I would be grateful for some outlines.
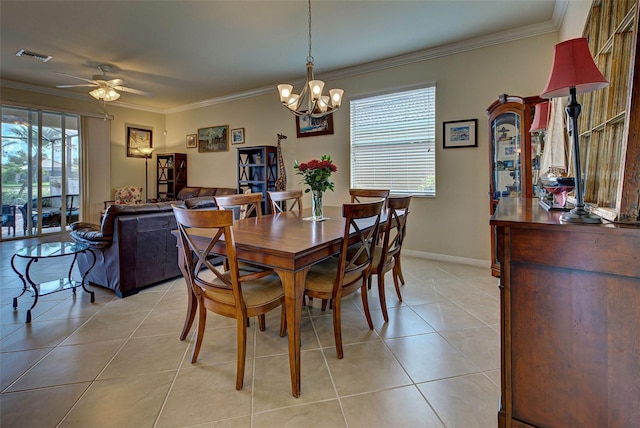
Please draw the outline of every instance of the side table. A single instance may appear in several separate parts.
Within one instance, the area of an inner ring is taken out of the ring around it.
[[[33,292],[35,297],[33,303],[27,312],[26,323],[31,323],[31,310],[36,306],[39,297],[67,289],[72,289],[74,295],[77,287],[81,286],[83,290],[91,295],[90,299],[93,304],[95,301],[94,292],[89,290],[85,287],[85,279],[95,264],[96,260],[96,256],[90,249],[90,245],[86,243],[80,243],[63,241],[61,242],[41,243],[25,247],[17,251],[13,256],[11,260],[11,266],[14,271],[23,282],[23,289],[21,294],[13,298],[13,308],[16,309],[18,305],[18,298],[25,294],[30,287]],[[72,254],[73,258],[70,266],[67,277],[41,283],[35,283],[30,276],[30,269],[33,263],[41,259],[47,259],[56,257],[71,256]],[[77,258],[77,254],[87,252],[93,255],[93,261],[90,267],[85,273],[80,282],[72,279],[72,272]],[[28,260],[24,275],[17,269],[14,262],[16,257],[20,257]]]

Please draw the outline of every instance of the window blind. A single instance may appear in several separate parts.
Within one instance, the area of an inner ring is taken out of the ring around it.
[[[408,90],[351,100],[351,188],[389,188],[394,193],[411,193],[415,195],[436,196],[435,177],[435,85],[423,88]]]

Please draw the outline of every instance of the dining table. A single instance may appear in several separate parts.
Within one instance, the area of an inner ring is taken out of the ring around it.
[[[342,215],[342,207],[324,206],[324,220],[318,221],[310,221],[311,209],[305,209],[301,212],[292,211],[237,220],[232,224],[238,260],[274,269],[279,276],[284,290],[292,396],[299,397],[301,393],[301,321],[305,280],[308,270],[315,264],[340,252],[345,226],[345,220]],[[197,301],[189,284],[187,284],[188,296],[188,312],[180,338],[183,340],[187,335],[193,323],[197,309]],[[196,245],[206,246],[216,232],[211,229],[191,230],[190,234]],[[178,238],[178,263],[185,278],[187,278],[182,249]],[[213,253],[226,256],[226,249],[224,243],[220,243],[213,248]],[[370,224],[362,223],[357,226],[363,228],[369,227],[374,223],[371,219]],[[357,238],[354,231],[354,243]]]

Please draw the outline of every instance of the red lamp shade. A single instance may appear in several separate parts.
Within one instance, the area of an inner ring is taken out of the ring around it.
[[[550,102],[546,101],[541,103],[536,104],[535,107],[533,122],[529,131],[530,132],[536,132],[544,130],[547,128],[548,121],[549,115],[549,103]]]
[[[570,88],[575,87],[577,94],[597,90],[605,87],[609,84],[597,67],[590,52],[586,38],[576,38],[559,43],[555,47],[552,68],[545,88],[540,96],[544,98],[551,98],[568,96],[570,92]]]

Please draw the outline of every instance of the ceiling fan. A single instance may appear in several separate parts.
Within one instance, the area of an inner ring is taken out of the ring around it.
[[[116,101],[120,96],[119,91],[131,93],[144,96],[152,96],[151,93],[124,86],[125,82],[121,79],[117,78],[113,79],[109,79],[106,75],[111,69],[111,67],[107,65],[98,65],[98,69],[103,73],[100,75],[93,75],[92,79],[88,79],[64,73],[58,73],[60,74],[87,82],[83,84],[67,85],[57,85],[56,88],[89,87],[96,88],[89,92],[90,95],[99,100],[110,101]]]

